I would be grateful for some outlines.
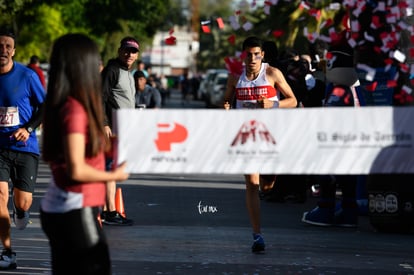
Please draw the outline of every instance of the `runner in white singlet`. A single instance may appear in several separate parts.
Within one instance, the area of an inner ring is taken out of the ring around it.
[[[275,108],[296,108],[297,101],[291,88],[286,81],[280,70],[262,62],[264,55],[262,47],[263,42],[258,37],[249,37],[243,42],[244,60],[245,68],[240,76],[229,75],[224,98],[225,101],[224,108],[228,110],[233,103],[235,108],[246,108],[253,109],[260,108],[264,109]],[[265,247],[264,241],[261,234],[260,217],[260,210],[259,187],[264,192],[271,190],[275,181],[275,175],[269,175],[249,174],[244,176],[246,184],[246,203],[250,220],[252,226],[254,242],[251,249],[253,253],[260,253],[264,251]],[[283,94],[284,100],[279,100],[279,92]]]

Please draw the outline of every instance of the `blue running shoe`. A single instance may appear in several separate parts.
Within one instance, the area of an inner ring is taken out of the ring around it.
[[[6,270],[15,269],[17,268],[16,259],[16,253],[14,252],[10,249],[3,249],[0,255],[0,270]]]
[[[303,214],[302,221],[303,222],[314,225],[321,226],[332,226],[334,223],[334,208],[317,207],[312,210]]]
[[[259,234],[254,234],[253,232],[253,237],[254,241],[252,247],[252,253],[259,253],[264,252],[265,248],[265,245],[263,237]]]

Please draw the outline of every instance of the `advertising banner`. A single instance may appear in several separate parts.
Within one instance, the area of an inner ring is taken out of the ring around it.
[[[258,173],[267,174],[358,174],[381,173],[414,173],[414,130],[412,126],[414,119],[414,108],[404,107],[384,107],[338,108],[323,108],[274,109],[264,110],[239,110],[207,109],[200,110],[180,109],[160,109],[146,110],[124,109],[115,112],[115,131],[118,137],[117,147],[118,163],[127,161],[129,173],[195,173],[240,174]]]

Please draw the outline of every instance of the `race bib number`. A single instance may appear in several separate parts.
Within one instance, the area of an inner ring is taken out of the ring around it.
[[[0,127],[7,127],[16,126],[20,124],[18,108],[16,107],[0,107]]]

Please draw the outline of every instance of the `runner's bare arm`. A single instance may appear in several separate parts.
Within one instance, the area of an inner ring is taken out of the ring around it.
[[[229,74],[226,86],[226,90],[224,96],[224,108],[229,110],[233,99],[236,85],[238,79],[239,78],[231,74]]]

